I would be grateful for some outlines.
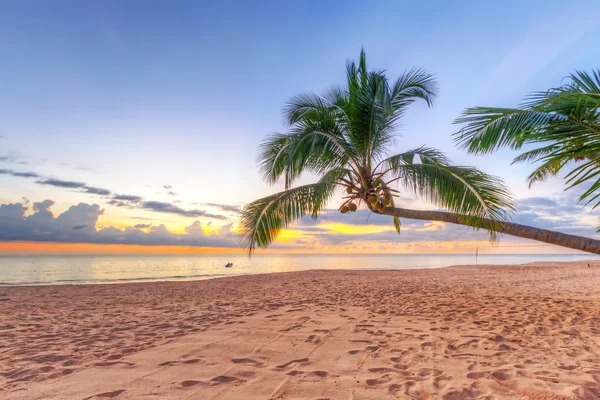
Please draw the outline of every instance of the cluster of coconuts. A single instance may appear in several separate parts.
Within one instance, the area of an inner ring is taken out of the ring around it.
[[[389,190],[383,183],[382,179],[377,179],[374,183],[374,188],[368,191],[367,201],[370,203],[371,207],[374,211],[381,212],[387,207],[391,206],[392,202],[392,195]]]
[[[392,200],[392,196],[389,191],[385,191],[381,194],[376,192],[372,193],[367,197],[367,201],[371,204],[371,208],[376,211],[381,212],[387,207],[391,206]]]
[[[368,195],[367,195],[366,199],[369,203],[374,211],[381,212],[387,207],[391,206],[392,202],[392,195],[388,188],[383,185],[382,181],[379,178],[374,185],[376,187],[367,190]],[[343,214],[356,211],[358,207],[356,203],[350,201],[350,203],[341,207],[339,211]],[[350,195],[354,192],[354,188],[348,187],[345,192]]]
[[[347,205],[345,205],[340,208],[340,212],[343,214],[350,212],[354,212],[357,211],[358,205],[352,202]],[[349,186],[346,190],[347,195],[348,194],[352,194],[353,193],[353,189],[350,187]]]

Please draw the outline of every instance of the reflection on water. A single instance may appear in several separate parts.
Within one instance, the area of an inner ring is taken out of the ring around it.
[[[141,256],[137,255],[117,256],[0,256],[0,284],[6,285],[39,284],[47,284],[110,283],[136,281],[177,280],[205,279],[224,276],[317,269],[402,269],[443,267],[453,265],[475,264],[475,255],[420,255],[255,255],[250,259],[244,255],[229,255]],[[537,261],[559,261],[600,260],[600,257],[591,255],[479,255],[478,264],[519,264]],[[235,265],[231,268],[224,268],[229,261]]]

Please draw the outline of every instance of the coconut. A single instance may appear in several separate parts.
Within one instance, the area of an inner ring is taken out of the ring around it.
[[[378,200],[378,196],[377,196],[373,194],[372,194],[368,196],[368,201],[372,204],[376,203]]]
[[[357,205],[354,203],[350,203],[348,206],[349,211],[353,212],[357,211]]]
[[[384,191],[384,198],[387,200],[391,200],[392,196],[391,193],[386,191],[385,193]]]
[[[349,209],[347,206],[343,206],[342,208],[341,206],[340,212],[343,214],[348,213]]]
[[[384,204],[384,205],[389,207],[390,205],[391,207],[391,199],[385,199]]]
[[[351,187],[347,187],[346,189],[346,193],[349,194],[351,194],[353,191]]]

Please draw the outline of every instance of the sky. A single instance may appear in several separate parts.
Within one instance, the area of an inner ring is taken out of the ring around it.
[[[600,14],[598,1],[565,2],[553,1],[480,2],[316,1],[295,2],[107,1],[26,1],[3,3],[0,20],[0,253],[240,252],[236,230],[240,209],[247,203],[283,189],[281,184],[270,186],[261,180],[256,164],[257,145],[271,132],[285,132],[280,112],[286,100],[302,91],[319,92],[333,84],[344,84],[346,59],[356,59],[364,46],[370,68],[385,69],[391,79],[415,65],[436,73],[441,92],[433,108],[415,103],[401,124],[396,152],[428,144],[445,152],[456,165],[472,165],[504,179],[516,198],[518,209],[512,221],[595,238],[598,214],[577,203],[577,192],[565,192],[560,177],[528,188],[526,180],[531,164],[509,165],[516,154],[507,150],[483,157],[467,155],[453,144],[452,135],[459,128],[451,123],[465,108],[475,106],[516,106],[528,92],[559,86],[570,72],[600,67],[600,21],[586,16]],[[479,246],[482,252],[570,252],[563,249],[508,237],[490,245],[484,232],[435,222],[404,221],[401,235],[394,234],[391,219],[363,211],[348,215],[339,215],[335,199],[319,220],[302,220],[285,230],[269,252],[349,253],[471,253]],[[407,195],[400,201],[404,207],[435,208]]]

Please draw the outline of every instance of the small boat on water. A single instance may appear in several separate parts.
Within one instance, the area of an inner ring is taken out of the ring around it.
[[[231,263],[227,263],[225,266],[225,268],[229,268],[233,266],[233,263],[229,262]]]

